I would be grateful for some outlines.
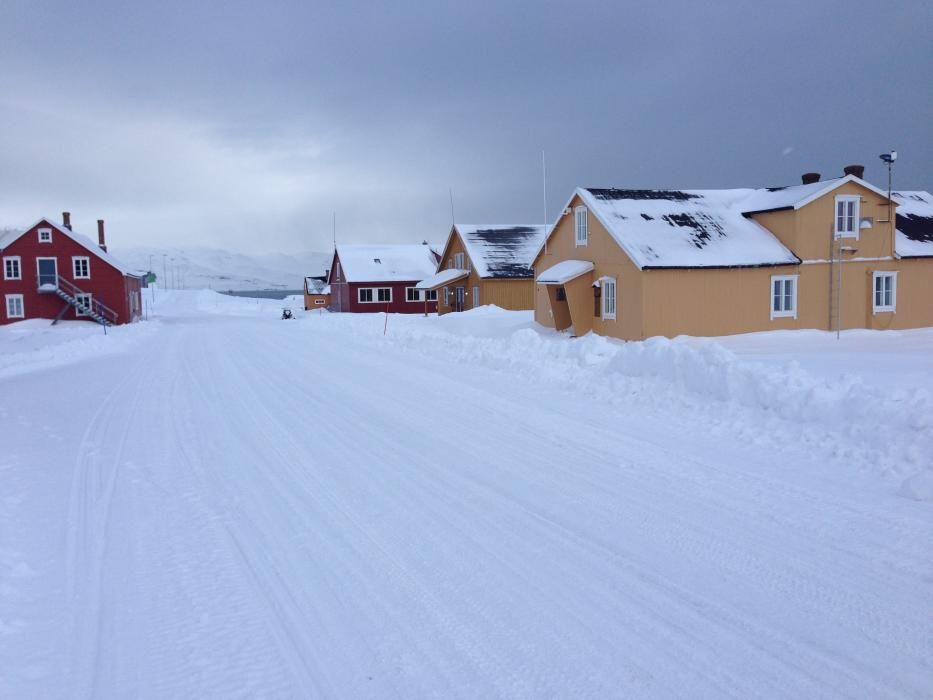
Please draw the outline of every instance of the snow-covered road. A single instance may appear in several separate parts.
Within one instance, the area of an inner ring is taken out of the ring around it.
[[[905,500],[887,476],[853,466],[850,453],[785,438],[795,430],[778,417],[761,418],[750,409],[714,401],[649,396],[654,385],[613,403],[558,379],[561,366],[543,367],[538,378],[493,356],[507,342],[486,338],[494,361],[474,362],[455,349],[468,337],[412,332],[415,322],[438,324],[438,319],[392,319],[385,338],[380,317],[313,316],[285,324],[270,314],[222,315],[186,310],[181,302],[122,352],[0,379],[0,698],[440,698],[551,697],[922,698],[933,694],[933,576],[930,502]]]

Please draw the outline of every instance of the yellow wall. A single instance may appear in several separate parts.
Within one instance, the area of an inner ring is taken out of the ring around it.
[[[328,308],[330,304],[330,294],[309,294],[306,290],[304,293],[304,306],[305,310],[311,310],[315,309]],[[319,300],[323,301],[323,304],[315,304]]]
[[[459,286],[465,287],[464,310],[474,308],[474,288],[479,286],[479,305],[493,304],[507,310],[529,310],[534,308],[534,284],[532,279],[484,279],[477,274],[458,233],[454,232],[441,260],[439,270],[447,269],[456,254],[462,252],[470,270],[469,276],[448,284],[450,304],[445,305],[443,287],[438,290],[438,314],[444,314],[453,311],[455,302],[455,288]]]

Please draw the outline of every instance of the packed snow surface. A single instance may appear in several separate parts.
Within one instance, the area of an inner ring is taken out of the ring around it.
[[[840,342],[818,332],[620,343],[591,335],[576,340],[534,326],[529,313],[485,308],[439,317],[297,313],[297,320],[280,321],[282,302],[226,297],[210,292],[159,292],[148,321],[104,333],[92,324],[21,323],[0,327],[0,693],[1,698],[674,698],[926,698],[933,692],[933,526],[932,331],[844,334]]]

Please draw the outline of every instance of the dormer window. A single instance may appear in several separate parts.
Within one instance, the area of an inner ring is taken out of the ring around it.
[[[860,221],[859,214],[860,196],[840,195],[835,198],[835,224],[834,233],[837,238],[849,237],[858,238]]]
[[[38,239],[40,243],[52,243],[52,229],[38,229]]]
[[[588,230],[587,211],[586,207],[579,206],[574,209],[575,237],[576,246],[586,246],[588,241]]]

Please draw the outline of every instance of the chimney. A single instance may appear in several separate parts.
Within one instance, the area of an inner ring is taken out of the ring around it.
[[[71,219],[70,220],[71,213],[65,210],[62,214],[63,222],[63,226],[69,230],[72,230]]]
[[[849,165],[844,168],[844,173],[846,176],[851,175],[863,180],[864,175],[864,165],[854,164],[853,165]]]
[[[98,243],[100,248],[105,252],[107,251],[105,236],[104,225],[104,220],[97,220],[98,234]]]
[[[802,184],[806,185],[816,183],[820,181],[820,173],[813,172],[809,172],[802,175]]]

